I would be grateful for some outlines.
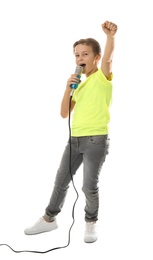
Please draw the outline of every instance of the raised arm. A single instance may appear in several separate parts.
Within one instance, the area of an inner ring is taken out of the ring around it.
[[[111,81],[112,65],[113,56],[115,44],[115,35],[117,31],[117,25],[111,22],[107,21],[101,25],[102,28],[107,37],[106,39],[106,43],[103,56],[102,59],[101,68],[103,73],[109,81],[110,79]]]

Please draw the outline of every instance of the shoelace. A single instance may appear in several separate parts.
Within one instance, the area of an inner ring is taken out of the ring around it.
[[[88,223],[86,228],[86,232],[91,232],[95,231],[95,223],[93,222],[89,223]]]

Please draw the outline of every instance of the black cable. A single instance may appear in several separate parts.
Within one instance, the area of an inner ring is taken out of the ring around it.
[[[73,178],[71,171],[71,163],[72,159],[71,161],[72,152],[71,137],[71,124],[70,120],[71,116],[71,105],[72,95],[70,95],[69,106],[69,114],[68,118],[69,134],[69,139],[70,149],[70,153],[69,168],[70,174],[73,187],[76,193],[76,197],[77,196],[75,201],[73,205],[72,212],[73,223],[71,224],[73,225],[75,221],[74,216],[74,211],[76,203],[79,197],[79,195],[74,183]]]
[[[5,244],[0,244],[0,246],[5,246],[12,250],[15,253],[33,253],[44,254],[58,249],[62,249],[68,247],[70,243],[70,236],[71,230],[74,224],[75,220],[74,215],[74,211],[76,203],[78,199],[79,195],[74,183],[73,178],[71,171],[71,156],[72,152],[71,145],[71,123],[70,119],[71,115],[71,102],[72,96],[71,94],[69,101],[69,111],[68,120],[69,132],[69,136],[70,152],[69,169],[72,183],[77,196],[74,202],[72,210],[72,218],[73,220],[71,225],[69,229],[68,236],[68,241],[66,245],[65,246],[61,246],[50,249],[45,251],[25,250],[14,250],[10,245],[3,243]]]

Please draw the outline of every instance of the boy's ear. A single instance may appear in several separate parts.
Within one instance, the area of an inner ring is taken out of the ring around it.
[[[99,54],[96,55],[96,59],[98,62],[101,58],[101,55]]]

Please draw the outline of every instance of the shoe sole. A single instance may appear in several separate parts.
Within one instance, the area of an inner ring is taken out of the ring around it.
[[[92,241],[87,239],[84,239],[84,242],[87,243],[93,243],[97,241],[97,238],[93,240]]]
[[[36,235],[48,232],[50,232],[57,229],[59,227],[57,226],[55,227],[50,230],[45,230],[41,231],[33,232],[24,231],[24,234],[27,235]]]

